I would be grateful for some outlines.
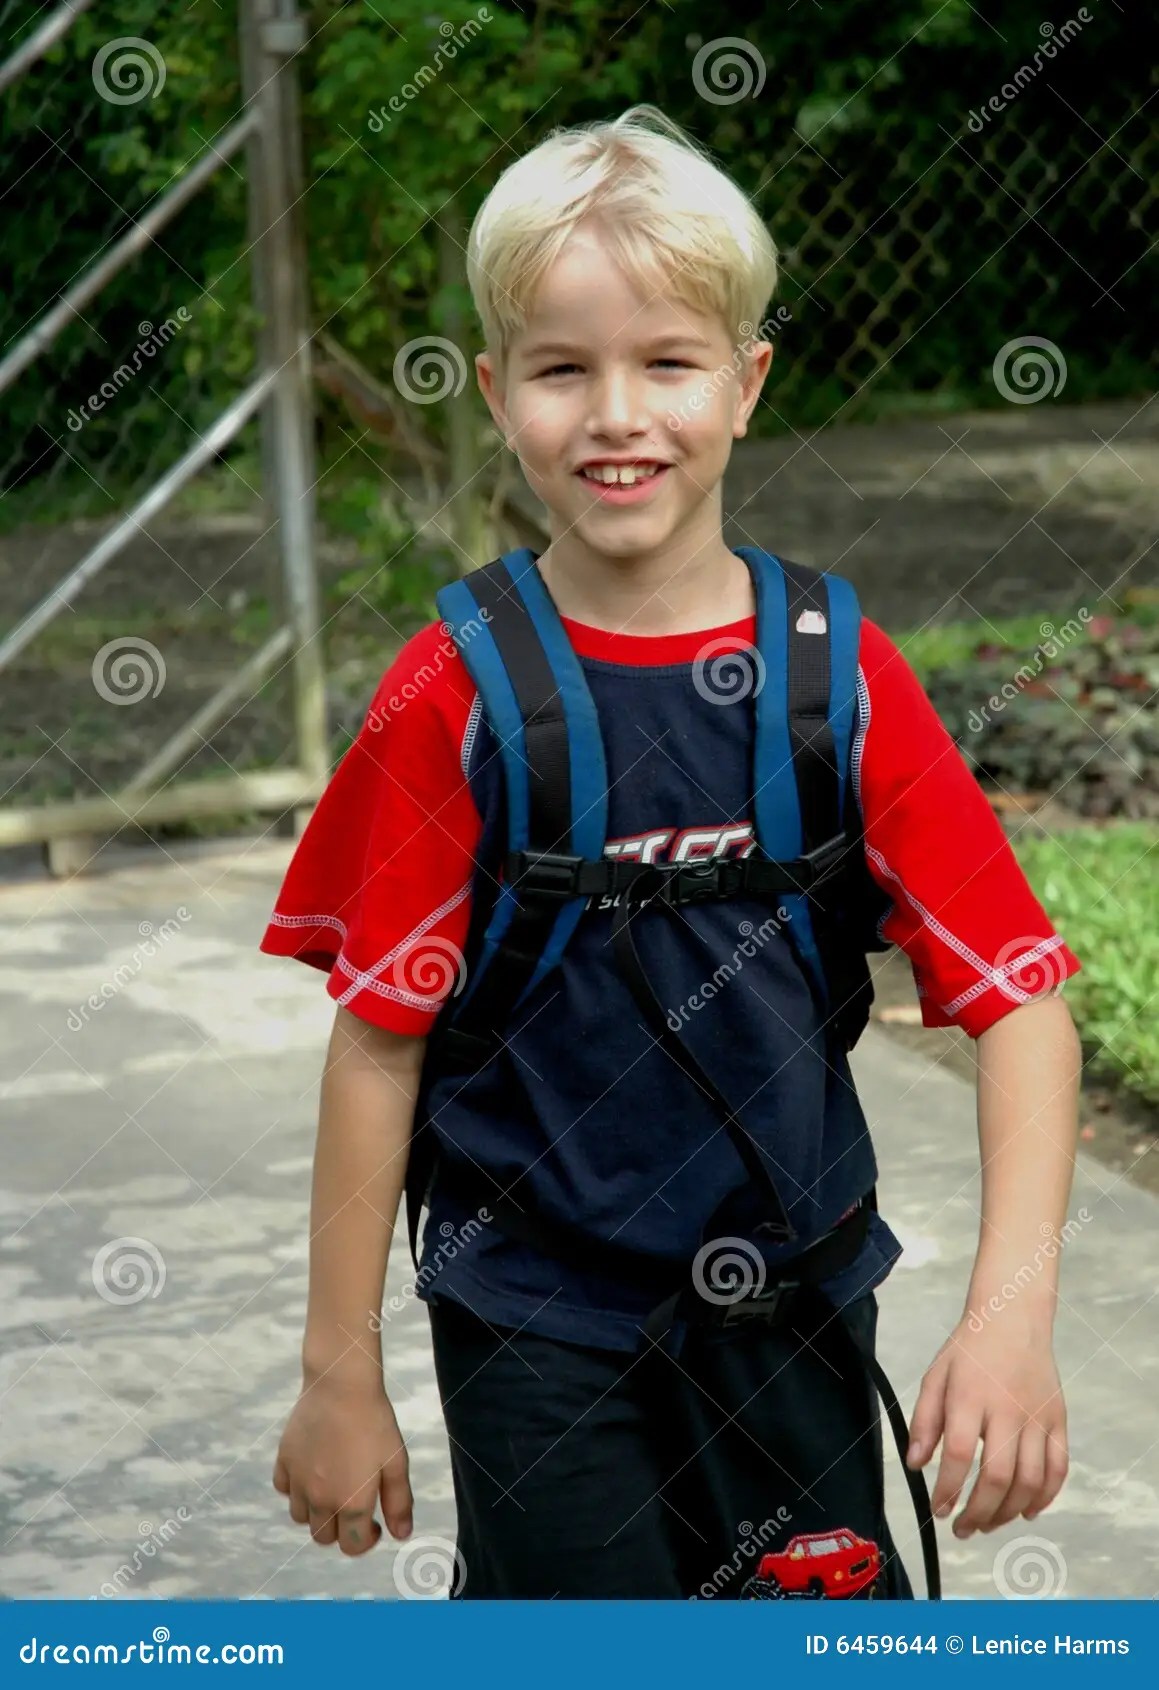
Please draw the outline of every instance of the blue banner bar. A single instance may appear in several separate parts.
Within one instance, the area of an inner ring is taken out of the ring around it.
[[[196,1685],[204,1672],[208,1679],[314,1687],[368,1667],[378,1682],[415,1684],[414,1674],[498,1685],[504,1690],[602,1690],[659,1683],[779,1690],[779,1686],[895,1683],[966,1684],[985,1671],[987,1683],[1042,1683],[1081,1678],[1086,1684],[1155,1684],[1159,1645],[1159,1604],[1149,1601],[760,1602],[443,1602],[414,1599],[374,1601],[11,1601],[0,1604],[0,1683],[11,1690],[53,1681],[84,1682],[90,1674]]]

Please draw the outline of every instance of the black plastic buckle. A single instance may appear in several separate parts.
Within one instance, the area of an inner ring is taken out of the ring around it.
[[[670,901],[677,904],[732,898],[739,894],[744,878],[742,862],[736,859],[710,858],[696,862],[677,865],[670,895]]]
[[[534,853],[520,851],[508,853],[505,862],[505,876],[515,892],[551,902],[563,902],[577,895],[577,882],[578,872],[585,859],[564,853]]]

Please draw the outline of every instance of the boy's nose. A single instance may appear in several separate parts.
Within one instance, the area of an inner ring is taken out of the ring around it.
[[[625,435],[635,431],[646,431],[650,422],[650,411],[641,383],[626,373],[603,377],[596,386],[588,422],[589,429],[601,435]]]

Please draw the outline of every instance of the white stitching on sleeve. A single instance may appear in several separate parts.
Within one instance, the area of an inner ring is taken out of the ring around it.
[[[997,985],[1003,987],[1005,995],[1021,1003],[1031,1001],[1031,995],[1011,985],[1008,976],[1030,962],[1038,960],[1063,944],[1063,936],[1056,934],[1047,939],[1040,941],[1030,949],[999,967],[987,969],[985,977],[942,1008],[946,1014],[952,1015]]]
[[[336,957],[336,964],[353,982],[337,1001],[343,1006],[364,989],[420,1009],[432,1007],[429,999],[407,992],[401,988],[381,982],[377,976],[412,944],[427,933],[441,918],[459,905],[470,895],[472,884],[469,879],[452,895],[426,917],[402,940],[366,972],[358,971],[342,956]]]
[[[471,755],[482,717],[482,700],[477,692],[467,720],[461,747],[460,758],[463,775],[467,777]]]
[[[345,923],[336,917],[328,915],[316,915],[294,916],[279,913],[275,911],[270,918],[270,925],[287,928],[320,927],[332,927],[338,930],[344,943],[348,931]]]

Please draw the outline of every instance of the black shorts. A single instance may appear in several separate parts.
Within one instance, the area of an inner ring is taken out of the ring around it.
[[[754,1320],[690,1334],[678,1361],[654,1346],[635,1355],[574,1345],[489,1324],[446,1297],[430,1302],[435,1368],[449,1441],[458,1521],[454,1598],[740,1598],[763,1557],[772,1553],[771,1578],[746,1592],[771,1597],[913,1597],[913,1591],[885,1522],[880,1418],[870,1379],[828,1327],[804,1339],[791,1325]],[[870,1293],[845,1308],[844,1317],[868,1346],[874,1343],[878,1305]]]

